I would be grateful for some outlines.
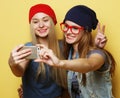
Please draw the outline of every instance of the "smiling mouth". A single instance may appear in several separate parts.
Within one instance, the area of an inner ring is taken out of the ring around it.
[[[37,31],[41,32],[39,33],[46,33],[47,29],[42,29]]]
[[[75,37],[73,36],[66,36],[67,39],[73,39]]]

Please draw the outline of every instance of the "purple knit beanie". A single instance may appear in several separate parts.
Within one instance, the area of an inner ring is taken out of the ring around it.
[[[65,22],[67,20],[71,21],[83,27],[85,27],[83,28],[89,32],[93,31],[91,30],[94,29],[92,30],[96,29],[96,28],[98,21],[97,16],[96,18],[96,13],[91,9],[86,6],[82,5],[78,5],[73,7],[66,13],[64,20],[62,21]]]

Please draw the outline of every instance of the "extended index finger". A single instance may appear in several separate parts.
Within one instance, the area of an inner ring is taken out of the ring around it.
[[[97,31],[100,33],[104,34],[105,30],[105,25],[102,26],[102,30],[101,28],[101,24],[99,22],[97,26]]]
[[[102,28],[102,32],[104,35],[105,31],[105,25],[103,25]]]
[[[24,45],[25,44],[22,44],[14,48],[15,49],[11,52],[15,52],[20,50]]]
[[[100,23],[98,23],[97,26],[97,31],[101,30],[100,29]]]

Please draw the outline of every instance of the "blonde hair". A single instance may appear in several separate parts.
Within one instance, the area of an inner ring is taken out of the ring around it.
[[[53,50],[53,51],[56,55],[58,57],[62,59],[63,59],[63,57],[60,52],[60,48],[58,42],[58,40],[56,36],[55,27],[53,20],[50,18],[51,26],[50,31],[47,37],[48,44],[48,48]],[[52,67],[51,69],[52,77],[58,84],[65,88],[67,88],[67,75],[66,70],[59,68]],[[44,75],[44,79],[45,77],[45,72],[46,74],[45,65],[44,63],[40,63],[38,69],[36,78],[37,77],[38,78],[40,74]],[[37,38],[34,32],[31,30],[32,37],[32,41],[33,45],[38,44],[39,44],[39,41],[38,43]]]

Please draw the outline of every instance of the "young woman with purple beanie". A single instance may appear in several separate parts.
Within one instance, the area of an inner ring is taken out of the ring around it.
[[[64,34],[64,44],[63,42],[64,52],[65,58],[69,60],[63,60],[59,59],[51,49],[49,49],[43,45],[40,45],[41,49],[41,50],[40,54],[39,52],[40,58],[35,61],[38,62],[42,62],[46,63],[51,66],[55,66],[53,67],[58,68],[66,69],[67,71],[68,88],[71,98],[114,98],[112,92],[112,77],[111,77],[115,69],[115,61],[111,53],[104,49],[97,48],[94,43],[93,41],[92,34],[92,30],[95,30],[98,24],[98,20],[94,11],[88,7],[84,5],[78,5],[73,7],[67,12],[63,21],[60,25],[62,30]]]

